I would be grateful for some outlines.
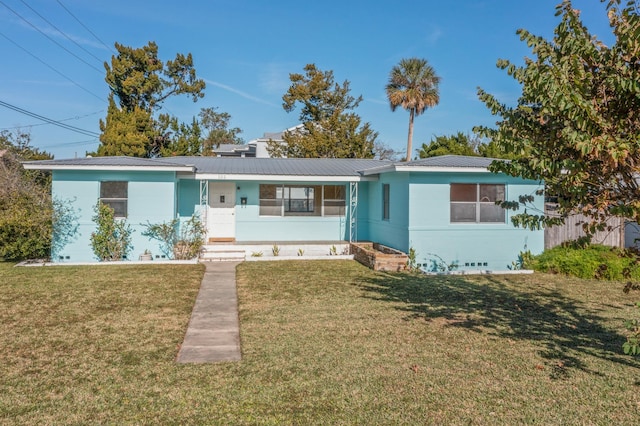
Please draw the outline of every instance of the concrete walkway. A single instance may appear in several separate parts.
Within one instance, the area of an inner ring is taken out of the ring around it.
[[[234,361],[239,361],[241,357],[236,279],[235,269],[239,262],[204,262],[206,269],[190,320],[183,343],[177,357],[177,363],[210,363]]]

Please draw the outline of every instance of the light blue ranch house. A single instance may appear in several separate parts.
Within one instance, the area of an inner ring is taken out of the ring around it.
[[[179,157],[148,159],[125,157],[104,157],[26,162],[24,168],[52,171],[52,196],[69,204],[77,217],[77,235],[57,252],[51,254],[54,262],[95,261],[89,239],[96,226],[92,219],[96,202],[100,200],[114,208],[117,217],[125,219],[134,228],[132,258],[146,249],[159,253],[158,242],[142,235],[145,224],[167,222],[176,218],[184,221],[196,215],[206,223],[208,243],[241,243],[371,241],[405,252],[413,247],[424,270],[435,270],[444,265],[455,265],[458,270],[504,270],[512,266],[522,251],[540,253],[544,247],[544,232],[517,228],[511,224],[510,216],[517,213],[500,207],[494,203],[501,200],[517,200],[520,195],[534,195],[534,204],[543,212],[543,197],[535,194],[541,183],[489,172],[488,167],[493,159],[461,156],[443,156],[407,162],[357,159],[300,159],[217,157]]]

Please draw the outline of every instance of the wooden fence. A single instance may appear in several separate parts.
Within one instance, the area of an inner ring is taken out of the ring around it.
[[[566,241],[575,240],[586,235],[582,227],[582,223],[590,220],[581,214],[566,217],[564,224],[545,229],[545,250],[557,246]],[[607,222],[612,229],[597,232],[592,238],[592,242],[605,245],[617,247],[625,247],[625,223],[624,219],[617,217],[612,217]],[[553,215],[555,210],[555,205],[548,202],[545,206],[545,213],[548,215]]]

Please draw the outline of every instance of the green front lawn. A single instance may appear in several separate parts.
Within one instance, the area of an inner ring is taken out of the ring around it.
[[[621,283],[589,281],[544,274],[497,277],[421,277],[405,274],[374,273],[352,261],[295,261],[287,262],[247,262],[239,266],[238,273],[243,361],[216,365],[176,365],[174,360],[185,331],[204,268],[200,265],[170,265],[16,268],[0,263],[0,424],[110,423],[169,424],[632,424],[640,418],[640,360],[621,355],[623,319],[633,315],[632,304],[640,294],[623,295]]]

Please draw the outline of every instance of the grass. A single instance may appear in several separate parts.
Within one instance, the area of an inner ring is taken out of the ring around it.
[[[606,424],[635,423],[640,416],[640,360],[621,355],[623,319],[633,315],[632,304],[640,295],[624,295],[621,283],[589,281],[544,274],[496,277],[424,277],[406,274],[375,273],[351,261],[292,261],[284,262],[247,262],[237,267],[243,361],[216,365],[177,365],[174,360],[182,340],[203,271],[202,265],[159,265],[103,267],[16,268],[0,263],[0,424],[82,424],[87,423],[132,424]]]

